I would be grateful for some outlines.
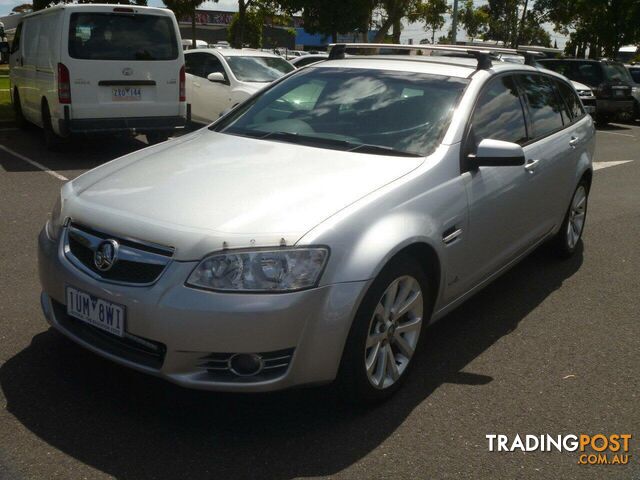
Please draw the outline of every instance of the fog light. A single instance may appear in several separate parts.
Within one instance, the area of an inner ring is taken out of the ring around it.
[[[229,369],[235,374],[239,376],[252,376],[261,372],[264,366],[262,358],[256,354],[248,354],[238,353],[231,357],[228,362]]]

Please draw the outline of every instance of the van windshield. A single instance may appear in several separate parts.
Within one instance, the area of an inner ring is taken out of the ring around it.
[[[98,60],[175,60],[178,56],[178,46],[174,25],[169,17],[157,15],[139,14],[119,14],[103,12],[83,12],[71,14],[69,37],[69,54],[72,58]]]

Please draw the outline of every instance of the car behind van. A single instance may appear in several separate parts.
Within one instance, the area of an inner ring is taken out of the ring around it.
[[[184,127],[186,121],[185,80],[184,61],[177,22],[172,12],[165,9],[111,5],[61,5],[27,15],[17,28],[10,56],[11,95],[18,123],[30,122],[43,128],[47,147],[55,146],[73,134],[116,133],[144,133],[151,142],[163,141],[176,128]]]

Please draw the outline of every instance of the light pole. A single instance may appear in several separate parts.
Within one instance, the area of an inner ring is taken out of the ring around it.
[[[451,43],[453,45],[455,45],[457,41],[457,28],[458,6],[458,0],[453,0],[452,24]]]

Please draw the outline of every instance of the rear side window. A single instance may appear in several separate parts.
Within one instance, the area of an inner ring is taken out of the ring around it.
[[[14,53],[19,50],[21,34],[23,26],[23,23],[19,23],[16,29],[16,30],[11,48],[11,53]]]
[[[564,82],[562,81],[556,81],[560,94],[560,95],[567,106],[572,120],[574,121],[578,119],[583,117],[585,114],[582,104],[574,89]]]
[[[602,69],[599,63],[593,62],[589,62],[583,63],[575,62],[575,67],[576,73],[571,78],[579,82],[592,86],[598,86],[604,79]]]
[[[635,83],[640,83],[640,68],[630,68],[629,71]]]
[[[493,139],[523,144],[527,141],[527,134],[522,104],[513,77],[509,76],[503,76],[491,80],[480,96],[472,119],[471,135],[476,148],[482,139]]]
[[[518,79],[521,86],[529,108],[534,137],[539,138],[543,137],[563,127],[563,121],[561,111],[561,105],[553,85],[549,79],[541,75],[519,75]]]
[[[178,45],[173,22],[169,17],[157,15],[139,14],[133,15],[96,12],[83,12],[71,14],[69,37],[69,55],[74,58],[96,60],[145,60],[149,61],[160,60],[173,60],[178,58]]]

